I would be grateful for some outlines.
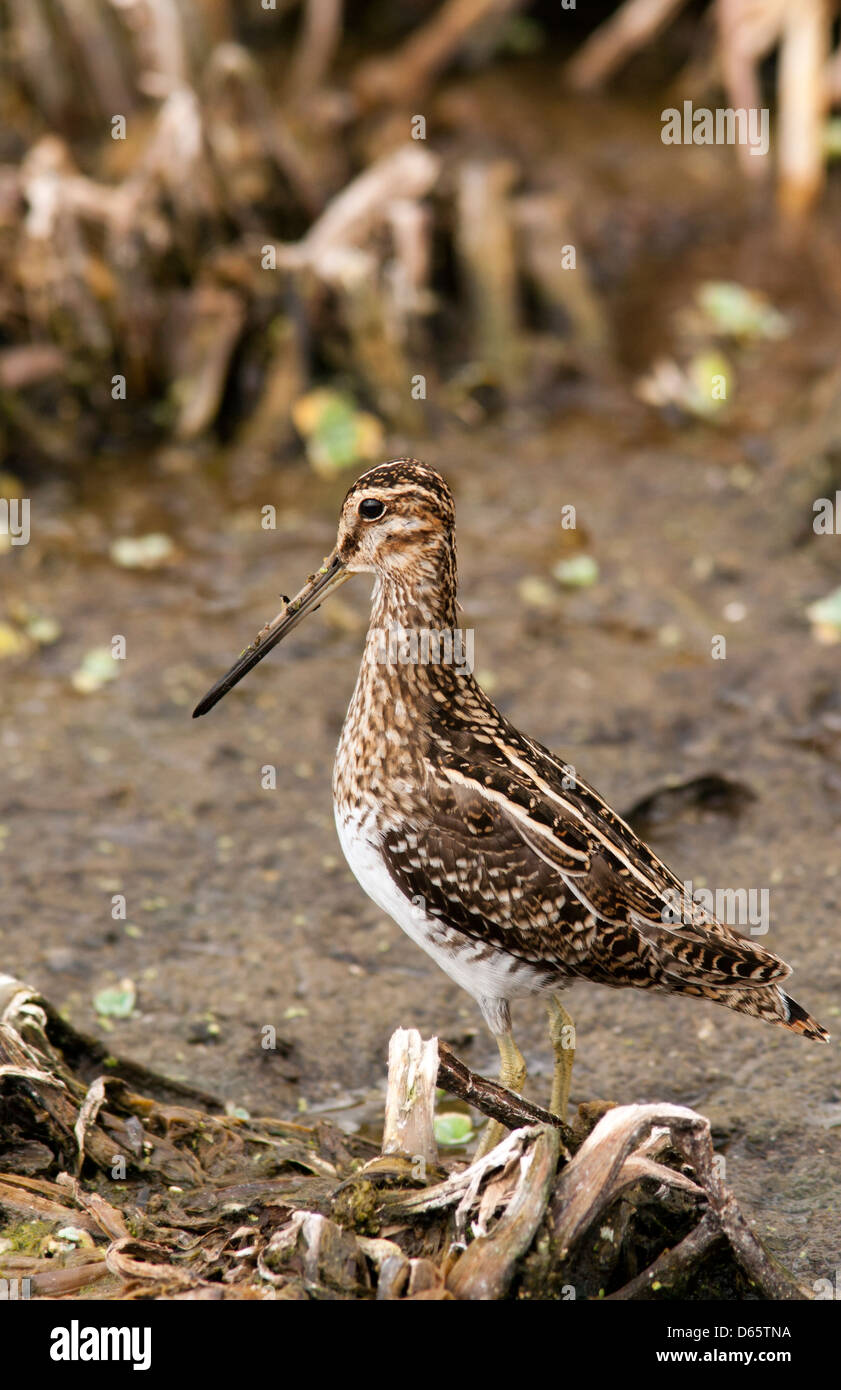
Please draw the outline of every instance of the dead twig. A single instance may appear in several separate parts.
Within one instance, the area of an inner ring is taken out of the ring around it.
[[[438,1040],[439,1067],[438,1072],[438,1086],[473,1106],[489,1118],[499,1121],[511,1130],[524,1126],[544,1124],[570,1132],[558,1116],[472,1071],[452,1050],[446,1043]]]
[[[421,199],[431,191],[439,176],[442,161],[435,153],[410,142],[379,158],[349,183],[328,205],[300,242],[279,248],[278,264],[293,268],[308,266],[325,279],[330,280],[330,257],[335,253],[363,245],[377,226],[385,219],[389,207],[396,198]]]
[[[684,4],[686,0],[628,0],[594,31],[568,64],[566,70],[567,79],[572,87],[579,91],[592,90],[603,85],[612,74],[639,49],[652,40]]]
[[[457,1208],[456,1226],[457,1232],[463,1231],[468,1216],[475,1204],[481,1188],[491,1173],[502,1171],[513,1161],[519,1158],[528,1146],[535,1141],[543,1127],[519,1128],[505,1137],[494,1149],[459,1172],[452,1174],[445,1181],[420,1191],[385,1194],[383,1199],[385,1212],[390,1219],[412,1216]]]
[[[451,62],[471,36],[484,25],[498,20],[522,5],[524,0],[446,0],[425,26],[415,30],[398,50],[386,58],[367,60],[360,65],[354,77],[354,88],[363,102],[372,104],[402,101],[415,98],[424,92],[438,73]]]
[[[681,1282],[716,1245],[724,1241],[724,1236],[714,1216],[708,1212],[686,1237],[671,1249],[665,1251],[646,1269],[618,1290],[607,1296],[607,1301],[624,1301],[649,1297],[661,1287],[668,1291],[673,1284]]]
[[[99,1076],[90,1086],[82,1104],[74,1129],[78,1144],[78,1153],[75,1172],[80,1173],[84,1162],[86,1133],[88,1126],[94,1122],[105,1100],[105,1078]]]
[[[299,98],[316,91],[322,86],[341,39],[343,19],[343,0],[304,0],[304,10],[299,41],[293,61],[290,89],[294,96]]]

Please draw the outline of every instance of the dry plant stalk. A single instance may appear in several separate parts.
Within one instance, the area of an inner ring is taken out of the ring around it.
[[[438,1044],[435,1038],[424,1042],[416,1029],[398,1029],[393,1033],[389,1044],[388,1075],[382,1154],[404,1154],[420,1159],[428,1166],[436,1165],[438,1157],[434,1128],[435,1091],[438,1074]]]
[[[469,160],[462,164],[458,174],[456,246],[467,288],[472,324],[474,355],[510,387],[516,384],[524,364],[517,282],[518,271],[511,192],[517,177],[517,168],[508,160],[481,161]]]
[[[829,58],[833,17],[829,0],[798,0],[797,5],[784,0],[712,0],[711,9],[716,23],[718,67],[728,102],[736,110],[756,109],[763,105],[757,65],[770,51],[779,46],[777,78],[778,102],[778,202],[783,214],[799,219],[813,206],[824,184],[823,124],[828,106],[841,93],[841,57]],[[637,51],[655,38],[683,6],[686,0],[627,0],[590,36],[566,66],[566,79],[578,91],[598,90]],[[752,158],[750,149],[738,143],[735,150],[744,174],[755,178],[762,174],[762,162]]]
[[[613,73],[639,49],[654,39],[684,4],[686,0],[626,0],[614,13],[597,28],[566,66],[567,77],[571,85],[579,91],[592,90],[604,84]]]
[[[525,0],[446,0],[429,21],[412,33],[400,48],[388,57],[366,60],[359,66],[354,79],[354,88],[364,103],[401,102],[421,96],[436,76],[458,53],[468,39],[484,24],[494,21],[522,6]]]
[[[831,29],[830,10],[826,0],[798,0],[797,5],[785,7],[778,65],[778,128],[779,200],[782,211],[792,217],[801,217],[814,203],[822,187],[824,179],[823,125],[826,116],[827,96],[824,79],[828,64]]]

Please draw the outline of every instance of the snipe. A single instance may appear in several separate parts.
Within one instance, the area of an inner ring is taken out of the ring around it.
[[[683,885],[588,784],[550,751],[514,728],[479,688],[465,660],[439,658],[458,652],[453,498],[439,472],[415,460],[401,459],[370,469],[351,487],[342,506],[336,548],[319,569],[197,706],[194,716],[205,714],[324,598],[357,571],[375,574],[373,605],[362,665],[340,738],[333,779],[336,824],[345,857],[364,890],[476,1000],[500,1048],[502,1085],[521,1090],[526,1066],[511,1034],[510,1001],[536,993],[547,999],[555,1064],[551,1108],[565,1115],[574,1050],[574,1029],[557,995],[574,978],[704,998],[824,1042],[828,1033],[781,988],[791,969],[778,957],[693,905],[675,921],[674,905]],[[489,1125],[482,1148],[495,1143],[499,1129]]]

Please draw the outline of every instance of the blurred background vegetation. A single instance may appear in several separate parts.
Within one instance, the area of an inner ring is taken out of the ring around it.
[[[841,93],[835,10],[826,0],[629,1],[568,7],[559,0],[275,0],[0,0],[0,439],[8,472],[25,475],[41,461],[71,470],[95,451],[117,452],[168,440],[233,445],[236,467],[247,471],[301,451],[323,472],[380,456],[388,431],[408,440],[451,420],[472,426],[507,406],[551,410],[587,381],[605,380],[618,368],[647,368],[632,385],[653,408],[711,417],[719,410],[710,382],[731,366],[724,343],[785,336],[785,321],[729,275],[726,207],[760,220],[788,257],[801,255],[804,222],[818,203],[840,133],[831,112]],[[772,107],[772,154],[756,159],[745,150],[663,149],[661,111],[686,99],[698,106]],[[689,345],[676,359],[657,315],[662,266],[713,232],[703,214],[716,201],[722,264],[695,310]],[[661,348],[642,361],[639,310],[655,322]]]

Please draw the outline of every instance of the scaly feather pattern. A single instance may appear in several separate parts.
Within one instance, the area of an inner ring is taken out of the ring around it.
[[[337,551],[349,568],[373,569],[376,584],[366,651],[337,752],[334,780],[335,810],[346,853],[364,885],[404,926],[414,911],[413,937],[478,998],[491,1025],[506,1013],[509,996],[550,992],[577,978],[615,987],[631,987],[697,996],[824,1041],[826,1031],[780,988],[791,970],[778,956],[691,904],[688,919],[671,920],[683,885],[590,785],[548,749],[519,732],[493,705],[467,669],[452,664],[382,661],[383,633],[456,627],[456,577],[453,498],[439,473],[410,459],[372,469],[351,488],[344,506]],[[385,508],[381,534],[358,517],[357,504],[363,498],[380,500]],[[488,980],[500,980],[499,995],[488,994]]]

